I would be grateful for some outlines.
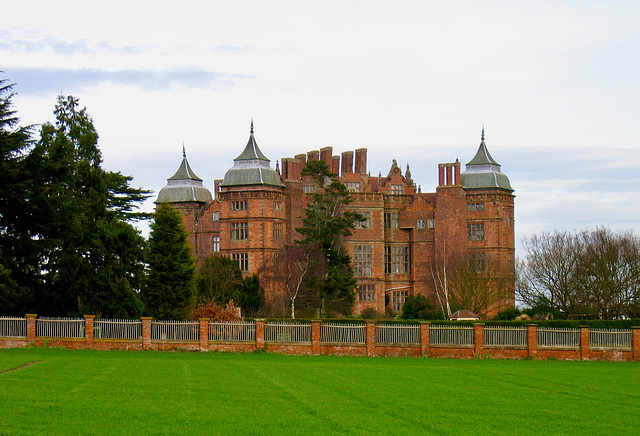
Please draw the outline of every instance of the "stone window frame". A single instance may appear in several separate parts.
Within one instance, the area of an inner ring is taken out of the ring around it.
[[[425,219],[418,219],[416,225],[418,229],[424,229],[426,228],[427,220]]]
[[[376,293],[375,284],[359,284],[358,287],[358,302],[376,302]]]
[[[361,188],[361,186],[360,182],[344,182],[345,186],[349,192],[360,192]]]
[[[212,219],[213,221],[217,221],[220,220],[220,212],[218,211],[213,211],[212,214]]]
[[[373,267],[373,245],[355,245],[354,248],[353,262],[354,268],[354,275],[358,277],[372,277]]]
[[[385,212],[384,215],[384,228],[386,229],[399,228],[400,219],[399,214],[400,216],[399,212]]]
[[[281,211],[282,209],[282,202],[277,200],[273,202],[273,210],[276,211]]]
[[[485,210],[485,206],[484,202],[474,202],[472,203],[468,203],[467,207],[468,211],[472,211],[470,212],[477,211],[483,211]]]
[[[402,184],[392,184],[390,189],[391,189],[390,193],[392,194],[390,195],[403,195],[404,193],[404,185]]]
[[[278,241],[282,240],[283,234],[283,223],[281,222],[274,222],[273,225],[273,239]]]
[[[247,210],[247,201],[245,200],[235,200],[231,201],[231,210],[234,211],[240,211]]]
[[[241,271],[249,271],[249,254],[245,252],[241,252],[243,253],[232,253],[231,256],[232,260],[236,261]]]
[[[411,269],[410,260],[410,251],[408,245],[386,245],[384,248],[384,270],[385,274],[409,274]]]
[[[219,252],[220,250],[220,236],[213,236],[212,241],[212,251],[215,252]]]
[[[354,211],[362,215],[365,219],[364,221],[356,221],[355,224],[355,228],[358,229],[367,228],[371,228],[371,211]]]
[[[244,241],[248,240],[249,229],[248,228],[248,222],[244,221],[245,222],[239,222],[231,223],[231,241]]]
[[[485,228],[484,223],[468,223],[468,237],[469,241],[480,241],[485,240]]]
[[[409,290],[396,290],[392,292],[392,307],[393,311],[397,312],[401,312],[403,308],[405,302],[409,295]]]

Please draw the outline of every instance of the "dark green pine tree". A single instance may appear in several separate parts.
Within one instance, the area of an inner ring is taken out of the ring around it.
[[[39,260],[27,230],[24,212],[29,206],[28,199],[23,193],[31,185],[24,173],[24,158],[32,145],[30,127],[19,127],[19,119],[12,105],[13,91],[13,84],[8,83],[6,79],[0,79],[0,307],[3,315],[22,315],[31,309],[34,304],[33,291],[41,285],[38,279]]]
[[[145,313],[157,319],[174,319],[178,320],[187,319],[194,300],[195,265],[187,239],[187,233],[183,225],[179,212],[168,206],[162,205],[157,208],[153,216],[147,254],[148,274],[147,280],[142,292],[142,297],[145,307]]]
[[[40,305],[38,313],[50,315],[69,315],[92,314],[105,317],[137,317],[142,312],[138,294],[144,272],[143,253],[145,241],[128,221],[144,218],[144,214],[135,211],[137,205],[149,196],[149,191],[129,187],[130,178],[119,173],[104,170],[98,144],[98,135],[86,108],[79,109],[77,100],[73,96],[60,97],[55,109],[56,124],[45,123],[42,127],[40,140],[25,160],[25,172],[33,183],[27,193],[31,209],[26,215],[40,261],[40,276],[43,282],[42,292],[36,299]]]
[[[308,202],[302,227],[296,229],[304,238],[296,242],[305,245],[316,244],[325,260],[326,270],[325,278],[315,282],[320,303],[321,316],[328,316],[332,311],[346,315],[350,313],[355,299],[355,288],[356,282],[351,264],[351,258],[346,253],[343,242],[344,237],[351,235],[351,230],[355,227],[355,223],[363,219],[362,215],[346,210],[345,206],[351,202],[349,193],[345,185],[338,180],[336,175],[330,172],[329,168],[324,162],[316,160],[310,160],[302,171],[302,176],[310,176],[316,181],[315,191],[307,197]]]

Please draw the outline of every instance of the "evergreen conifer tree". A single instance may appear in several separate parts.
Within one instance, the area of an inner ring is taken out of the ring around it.
[[[195,265],[187,239],[187,233],[182,223],[179,212],[169,206],[161,205],[157,209],[153,216],[147,254],[148,270],[148,277],[142,292],[142,298],[145,305],[145,313],[157,319],[187,319],[193,302],[194,296]]]
[[[304,238],[296,242],[305,245],[316,244],[325,261],[326,272],[324,280],[316,280],[317,291],[320,303],[320,311],[323,316],[329,315],[332,310],[342,314],[349,314],[355,300],[355,280],[350,256],[346,252],[343,243],[343,238],[350,235],[355,223],[364,218],[360,214],[345,210],[345,206],[351,202],[349,193],[345,185],[338,180],[336,175],[330,172],[329,168],[324,162],[316,160],[310,160],[302,171],[302,176],[310,176],[316,181],[315,191],[307,197],[308,203],[305,216],[302,220],[304,226],[296,229]]]

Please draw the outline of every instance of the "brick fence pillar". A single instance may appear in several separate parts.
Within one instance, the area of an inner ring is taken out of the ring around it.
[[[94,349],[94,325],[95,315],[84,315],[85,323],[85,349]]]
[[[537,324],[527,324],[527,340],[528,358],[533,359],[536,357],[538,352],[537,347]]]
[[[484,355],[484,337],[483,333],[484,329],[484,323],[474,323],[474,355],[479,356]]]
[[[141,317],[142,325],[142,349],[147,350],[151,348],[151,325],[152,317]]]
[[[366,348],[367,356],[376,356],[376,321],[367,321],[366,326]]]
[[[208,351],[209,341],[209,318],[199,318],[199,347],[200,351]]]
[[[320,349],[321,341],[321,325],[320,320],[311,320],[311,335],[312,351],[312,355],[317,355],[321,354],[321,347]]]
[[[421,356],[428,356],[430,352],[430,322],[420,321],[420,332]]]
[[[640,327],[637,326],[633,326],[632,328],[631,326],[632,336],[633,359],[634,360],[639,361],[640,359]]]
[[[35,343],[36,335],[36,320],[37,314],[26,314],[27,322],[27,343],[28,345],[33,344]]]
[[[589,326],[580,326],[580,356],[581,360],[590,360],[590,330]]]
[[[255,333],[256,349],[259,350],[265,348],[265,319],[255,319]]]

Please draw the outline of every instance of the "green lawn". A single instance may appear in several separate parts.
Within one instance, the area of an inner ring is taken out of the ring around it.
[[[57,349],[32,348],[0,350],[0,434],[368,434],[580,434],[640,434],[640,363],[543,361],[467,360],[400,358],[313,357],[258,354],[159,352],[77,351]],[[24,364],[37,361],[31,365],[11,370]]]

